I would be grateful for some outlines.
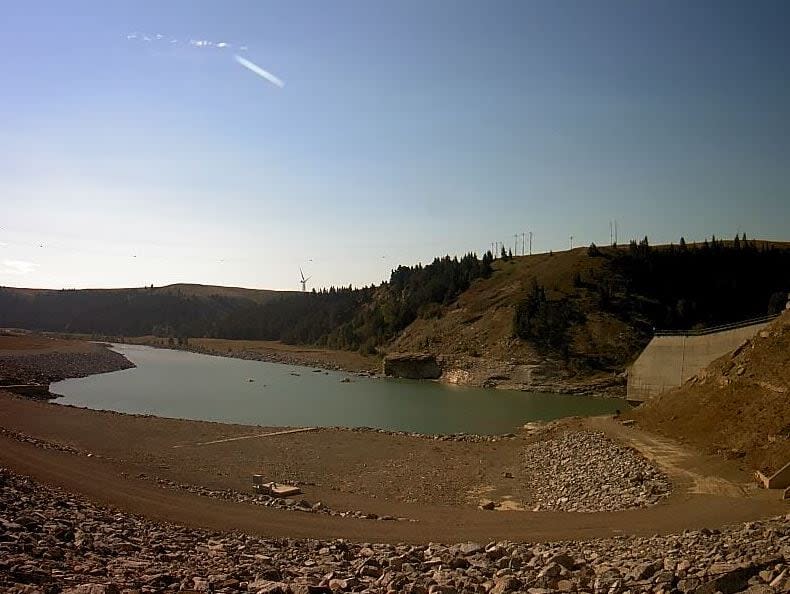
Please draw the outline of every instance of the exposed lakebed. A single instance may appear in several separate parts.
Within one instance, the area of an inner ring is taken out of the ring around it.
[[[51,385],[52,392],[64,396],[56,402],[98,409],[190,419],[274,426],[322,426],[369,427],[398,431],[493,434],[509,432],[526,422],[553,419],[567,416],[605,414],[626,407],[624,400],[463,387],[431,382],[360,377],[340,372],[315,370],[308,367],[244,360],[135,345],[117,344],[112,347],[137,365],[132,369],[62,381]]]

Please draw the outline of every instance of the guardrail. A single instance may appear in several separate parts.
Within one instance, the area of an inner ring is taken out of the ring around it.
[[[739,322],[731,323],[695,330],[654,330],[654,336],[699,336],[718,332],[728,330],[736,329],[771,321],[779,317],[780,314],[772,314]]]

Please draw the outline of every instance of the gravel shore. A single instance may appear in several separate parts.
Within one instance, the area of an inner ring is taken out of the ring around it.
[[[126,357],[97,344],[96,348],[85,352],[49,352],[45,353],[4,355],[0,356],[0,385],[36,383],[49,383],[59,381],[68,378],[85,377],[94,374],[103,373],[136,367]]]

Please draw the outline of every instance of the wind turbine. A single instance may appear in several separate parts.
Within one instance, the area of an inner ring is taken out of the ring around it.
[[[310,280],[311,276],[306,278],[305,277],[301,268],[302,267],[299,267],[301,278],[300,282],[302,287],[302,292],[306,292],[306,283]]]

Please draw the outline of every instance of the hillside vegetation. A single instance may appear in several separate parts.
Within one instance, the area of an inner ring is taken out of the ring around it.
[[[49,291],[0,288],[0,326],[106,335],[225,338],[243,340],[269,340],[373,353],[415,351],[430,352],[441,358],[446,380],[468,383],[554,389],[580,384],[603,386],[623,384],[617,377],[651,337],[654,328],[689,328],[736,321],[765,314],[780,307],[789,288],[790,250],[786,244],[747,241],[740,237],[732,241],[713,241],[695,245],[650,246],[647,239],[620,247],[591,247],[523,257],[466,254],[463,258],[438,258],[429,264],[395,268],[388,282],[364,288],[334,287],[308,293],[263,291],[194,285],[111,290]]]
[[[786,463],[790,456],[790,311],[735,351],[715,361],[705,370],[682,386],[649,401],[631,413],[643,427],[692,444],[710,452],[720,452],[732,457],[743,457],[746,465],[769,473],[776,470]]]

